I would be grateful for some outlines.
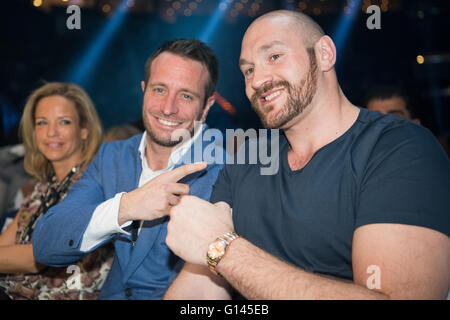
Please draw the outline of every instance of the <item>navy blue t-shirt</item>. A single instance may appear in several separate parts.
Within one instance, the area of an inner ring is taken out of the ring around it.
[[[273,175],[261,175],[261,164],[226,165],[219,175],[212,192],[211,202],[226,201],[233,209],[233,220],[236,232],[257,246],[278,257],[305,270],[349,279],[353,278],[351,259],[353,233],[359,226],[376,223],[396,223],[423,226],[450,236],[450,162],[445,153],[431,132],[423,127],[405,119],[390,115],[383,115],[360,108],[360,114],[350,129],[338,138],[317,151],[304,168],[294,171],[290,169],[287,158],[289,143],[282,133],[279,142],[279,171]]]

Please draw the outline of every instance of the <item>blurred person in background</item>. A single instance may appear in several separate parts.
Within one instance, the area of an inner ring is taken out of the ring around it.
[[[131,137],[140,133],[142,133],[143,132],[133,125],[129,124],[125,124],[125,125],[114,126],[107,130],[105,136],[105,142],[109,142],[119,140],[125,140]]]
[[[366,108],[371,111],[376,111],[385,114],[392,114],[400,117],[409,119],[418,124],[422,124],[417,113],[417,109],[409,93],[401,87],[379,86],[381,87],[376,87],[369,91],[364,100]],[[437,135],[436,137],[446,153],[449,158],[450,156],[450,148],[449,137],[446,135]]]
[[[401,88],[393,87],[376,87],[370,91],[367,95],[365,100],[365,104],[368,110],[372,111],[376,111],[385,114],[392,114],[401,117],[409,119],[418,124],[421,124],[420,120],[417,116],[415,110],[412,105],[411,100],[409,96],[406,91]]]
[[[37,180],[33,192],[25,200],[11,224],[0,236],[0,280],[0,294],[3,299],[95,299],[105,280],[112,262],[113,252],[109,247],[102,248],[87,256],[71,268],[53,268],[37,263],[34,258],[31,240],[36,222],[51,207],[64,199],[69,189],[80,177],[99,149],[103,137],[101,125],[93,103],[85,91],[75,84],[53,82],[44,85],[33,92],[26,103],[20,125],[20,133],[23,139],[25,150],[24,166],[27,172]],[[67,224],[72,223],[68,219]]]

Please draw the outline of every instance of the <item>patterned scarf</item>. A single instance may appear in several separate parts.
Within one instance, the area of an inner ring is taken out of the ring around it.
[[[56,176],[52,176],[52,181],[48,183],[47,189],[41,197],[41,203],[38,209],[36,214],[31,218],[27,226],[23,230],[20,235],[21,243],[27,243],[30,239],[37,222],[37,220],[47,212],[49,208],[58,203],[66,194],[73,182],[70,178],[81,168],[81,164],[77,166],[72,168],[71,170],[61,182],[57,182]]]

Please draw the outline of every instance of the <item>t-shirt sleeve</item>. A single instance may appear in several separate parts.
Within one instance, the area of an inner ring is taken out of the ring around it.
[[[232,192],[232,186],[231,182],[230,175],[232,169],[232,165],[225,165],[220,172],[216,181],[212,188],[212,193],[210,199],[210,203],[214,203],[222,201],[226,202],[233,209]]]
[[[450,162],[440,145],[430,131],[420,127],[411,125],[390,130],[381,136],[374,148],[362,179],[356,217],[356,227],[368,224],[379,223],[395,223],[421,226],[436,230],[450,237]]]

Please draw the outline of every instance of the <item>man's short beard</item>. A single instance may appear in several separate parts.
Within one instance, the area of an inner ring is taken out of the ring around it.
[[[308,73],[304,79],[297,85],[293,85],[287,81],[283,80],[269,83],[260,88],[258,88],[251,98],[251,105],[260,118],[264,126],[269,129],[273,129],[280,128],[304,111],[311,102],[317,90],[318,69],[314,50],[312,47],[307,49],[310,60],[310,68]],[[274,88],[281,86],[286,88],[288,95],[286,103],[280,111],[271,119],[267,116],[273,109],[273,105],[268,105],[262,110],[259,104],[259,100],[262,94],[271,90]]]
[[[162,139],[155,134],[151,129],[150,123],[147,120],[145,114],[143,116],[144,127],[150,139],[157,144],[164,147],[173,147],[183,141],[183,137],[179,137],[177,134],[177,139],[172,140],[172,135],[167,141],[166,139]],[[191,138],[192,136],[193,138],[195,128],[194,126],[189,133]],[[201,112],[197,117],[196,121],[200,121],[202,114]],[[205,108],[203,107],[202,111]]]
[[[173,147],[175,146],[182,141],[182,137],[179,138],[179,140],[165,140],[161,139],[154,134],[150,128],[150,126],[145,126],[147,134],[150,137],[151,141],[152,141],[161,146],[166,147]],[[192,132],[191,135],[192,137]]]

